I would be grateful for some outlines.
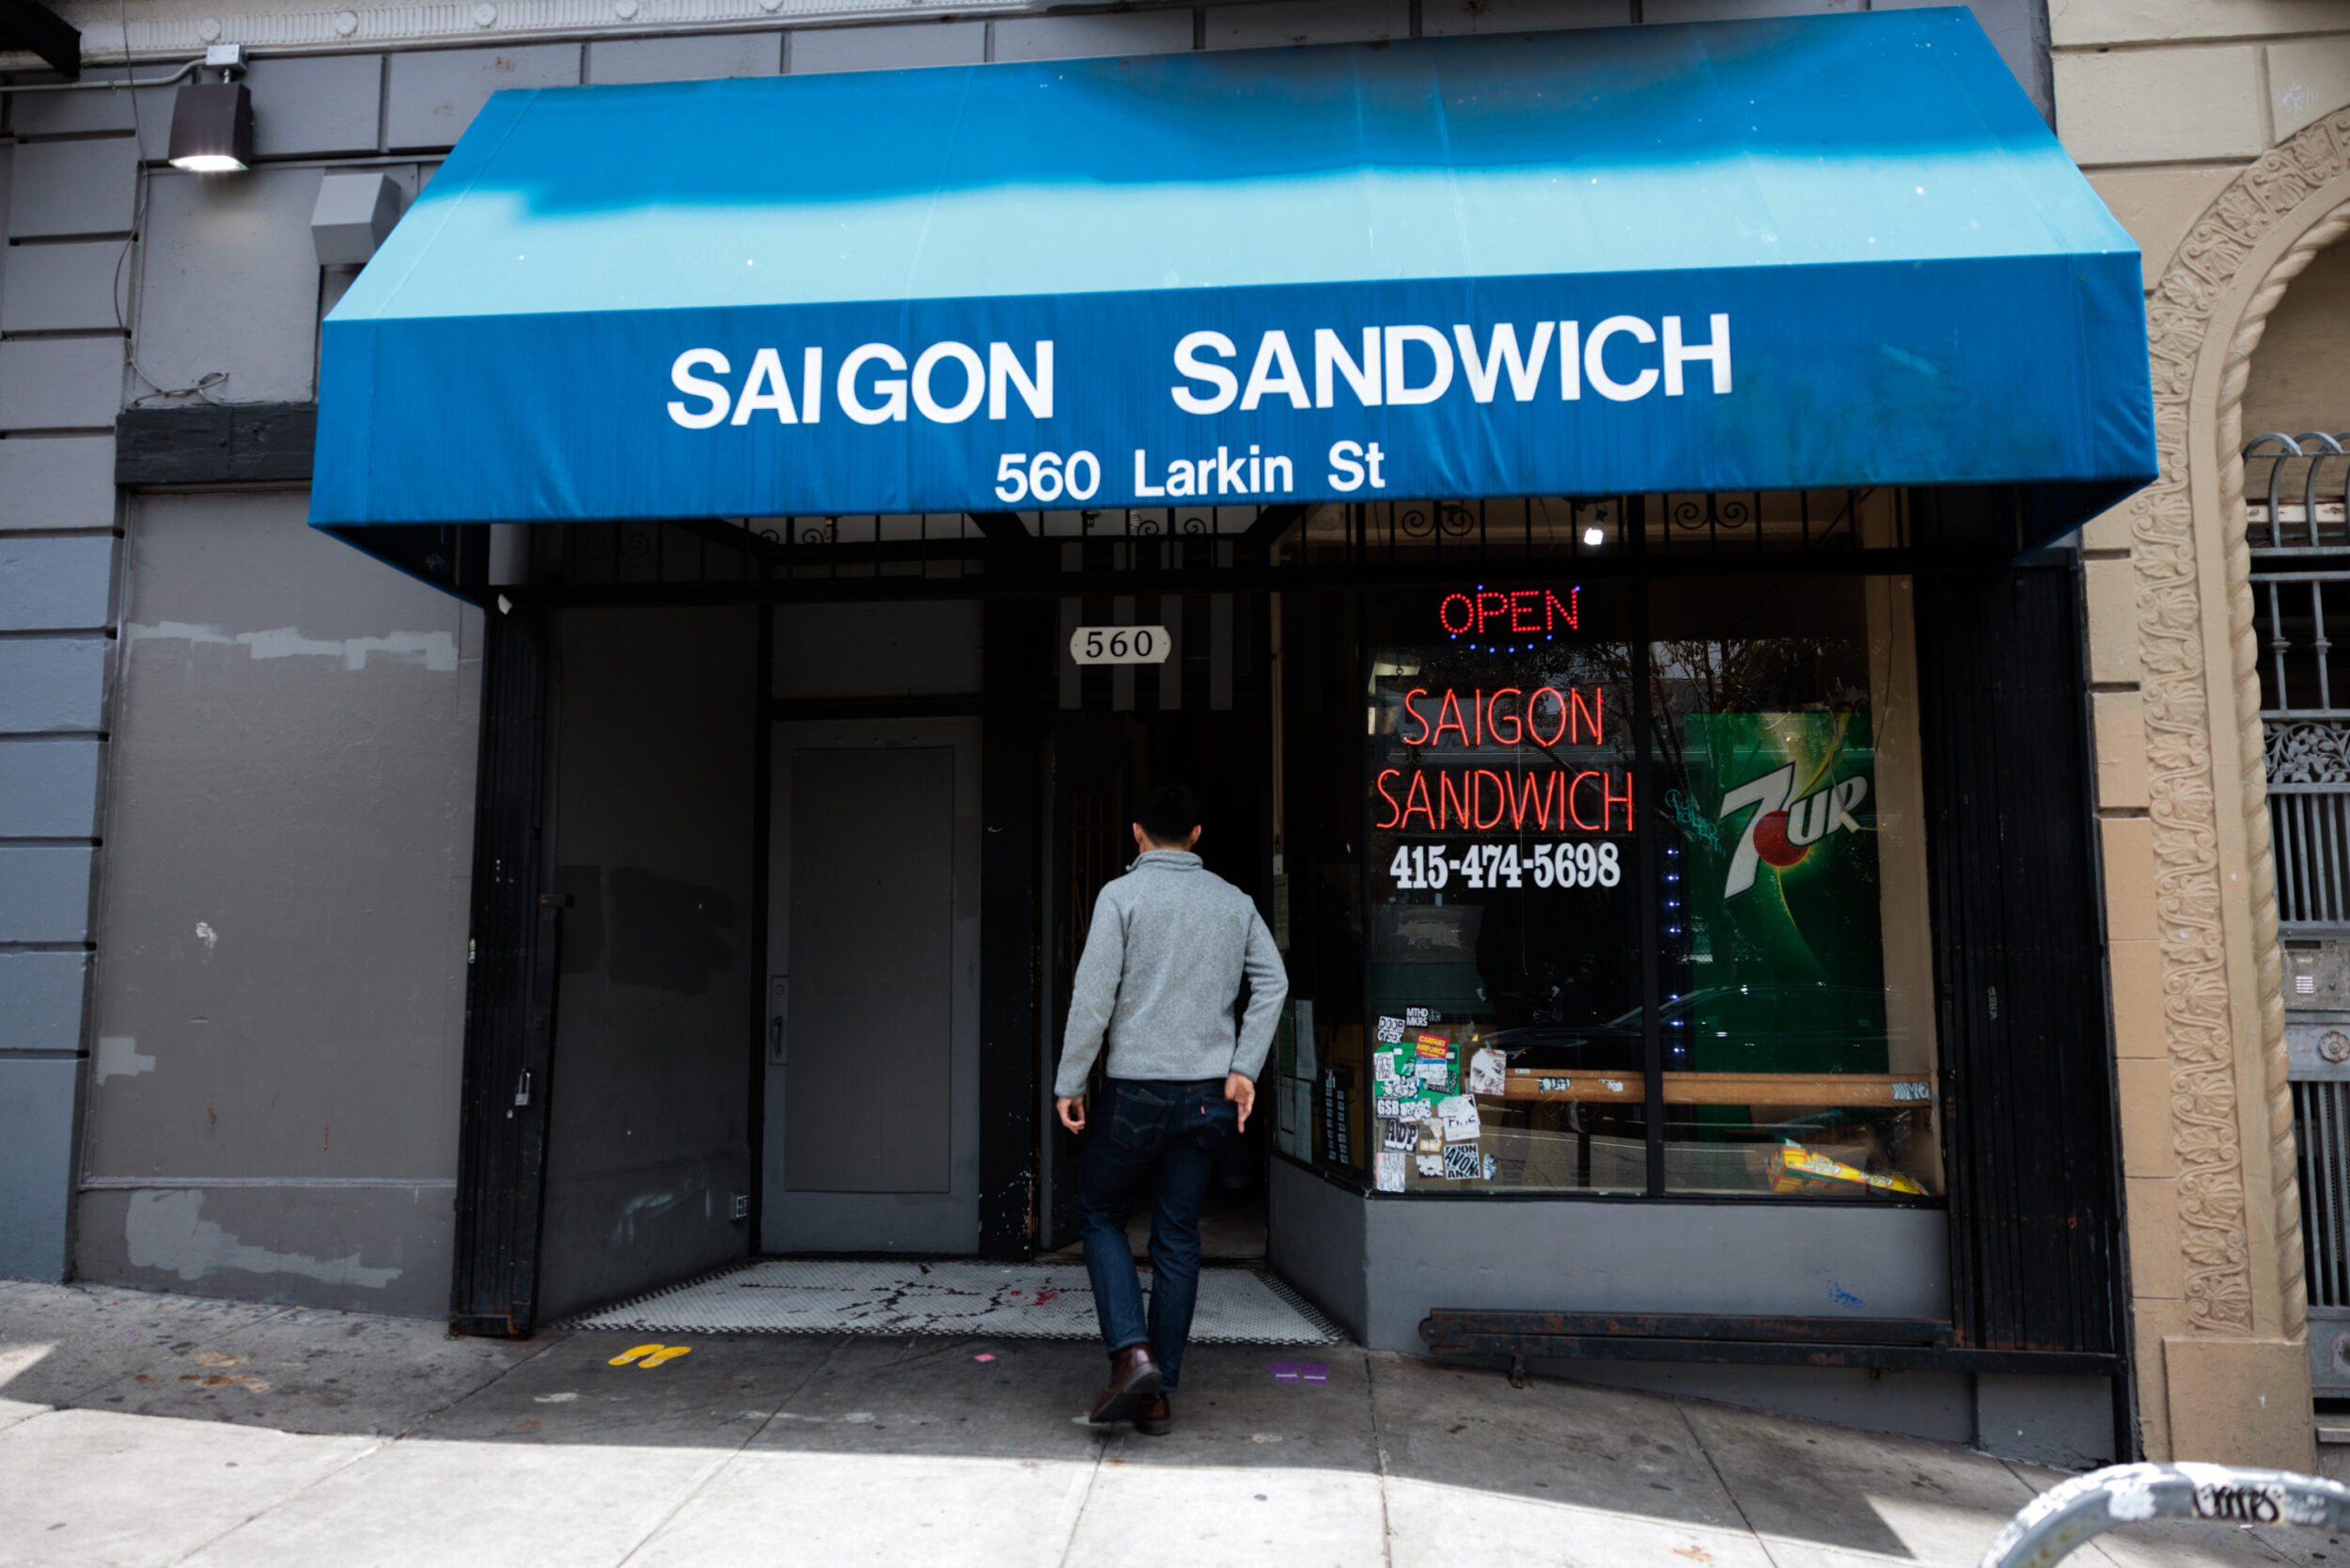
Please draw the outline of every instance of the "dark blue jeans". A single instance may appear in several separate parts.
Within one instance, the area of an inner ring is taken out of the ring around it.
[[[1224,1098],[1224,1079],[1170,1082],[1106,1079],[1101,1104],[1091,1107],[1083,1145],[1077,1206],[1083,1247],[1104,1342],[1111,1353],[1147,1343],[1167,1390],[1175,1389],[1197,1298],[1201,1249],[1198,1218],[1218,1147],[1237,1127],[1237,1105]],[[1137,1194],[1148,1180],[1154,1199],[1150,1250],[1154,1278],[1147,1319],[1125,1227]]]

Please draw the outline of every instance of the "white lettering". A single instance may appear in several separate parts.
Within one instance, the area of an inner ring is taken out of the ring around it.
[[[1386,397],[1389,405],[1416,405],[1435,402],[1449,387],[1453,375],[1453,359],[1450,345],[1436,329],[1422,324],[1386,327]],[[1434,376],[1427,384],[1416,387],[1406,384],[1404,347],[1411,342],[1428,348],[1434,359]]]
[[[1605,363],[1605,347],[1610,338],[1620,334],[1631,336],[1636,341],[1645,344],[1656,342],[1656,332],[1639,318],[1619,315],[1605,320],[1592,330],[1586,344],[1584,357],[1585,373],[1593,387],[1609,400],[1619,401],[1637,400],[1653,389],[1659,378],[1656,368],[1644,368],[1629,383],[1618,382],[1609,375]]]
[[[707,368],[721,376],[729,373],[728,359],[715,349],[701,348],[685,351],[673,362],[672,382],[676,389],[687,395],[707,400],[711,406],[705,410],[691,410],[682,401],[671,400],[666,405],[669,417],[685,429],[709,429],[727,418],[731,396],[725,384],[693,375],[695,368]]]
[[[1318,328],[1315,334],[1315,407],[1332,408],[1332,372],[1334,368],[1343,376],[1363,406],[1379,406],[1382,401],[1379,329],[1374,327],[1362,329],[1363,351],[1359,363],[1349,356],[1335,331]]]
[[[915,405],[927,418],[939,423],[960,423],[974,415],[987,390],[987,376],[977,352],[961,342],[944,341],[927,348],[915,361],[911,389]],[[963,368],[966,382],[962,399],[953,405],[941,405],[936,400],[931,384],[933,371],[942,359],[953,358]]]
[[[1230,407],[1239,393],[1239,382],[1230,370],[1198,357],[1203,350],[1221,358],[1235,358],[1237,351],[1230,337],[1215,331],[1198,331],[1184,336],[1175,347],[1174,361],[1178,373],[1190,380],[1205,382],[1216,390],[1204,398],[1184,385],[1170,388],[1175,401],[1182,410],[1194,415],[1215,415]]]
[[[1267,393],[1285,393],[1297,410],[1309,407],[1306,385],[1285,333],[1277,330],[1265,333],[1240,403],[1242,411],[1254,411]]]
[[[1561,400],[1579,400],[1581,396],[1581,361],[1578,346],[1579,322],[1574,321],[1563,321],[1559,323],[1560,358],[1559,362]]]
[[[1553,333],[1552,321],[1536,322],[1529,357],[1522,359],[1513,323],[1500,322],[1492,329],[1487,354],[1480,363],[1472,326],[1457,323],[1453,329],[1460,350],[1460,362],[1477,403],[1492,402],[1500,373],[1506,365],[1514,399],[1522,403],[1533,399]]]
[[[888,344],[870,343],[852,351],[843,362],[837,380],[836,394],[844,412],[859,424],[873,425],[892,421],[903,422],[906,417],[906,383],[901,379],[876,379],[872,389],[884,397],[879,406],[868,406],[860,400],[856,384],[857,374],[869,363],[878,363],[893,371],[903,372],[907,365],[901,354]]]
[[[1152,486],[1147,478],[1147,457],[1144,448],[1136,448],[1134,455],[1135,479],[1134,488],[1136,497],[1163,497],[1167,493],[1164,487]]]
[[[1245,459],[1230,459],[1227,447],[1219,445],[1214,463],[1217,494],[1248,494],[1251,488],[1246,482]]]
[[[1663,357],[1665,390],[1668,397],[1684,395],[1684,366],[1690,360],[1707,360],[1712,364],[1712,391],[1719,396],[1731,392],[1731,377],[1729,321],[1727,314],[1715,313],[1710,316],[1711,340],[1705,345],[1692,348],[1683,346],[1681,317],[1669,315],[1663,318]]]
[[[1008,384],[1016,387],[1034,418],[1043,419],[1054,416],[1054,344],[1049,339],[1035,342],[1036,375],[1033,381],[1026,374],[1010,344],[992,341],[989,348],[989,416],[992,421],[1006,418]]]
[[[1365,470],[1357,459],[1363,454],[1360,443],[1349,440],[1336,443],[1330,447],[1328,458],[1331,468],[1327,480],[1331,487],[1342,493],[1350,493],[1361,487],[1365,478]]]
[[[805,350],[802,389],[802,422],[807,424],[819,423],[822,405],[821,390],[823,352],[821,347],[810,346]]]
[[[741,395],[737,400],[731,421],[734,426],[747,425],[755,412],[762,408],[774,410],[779,423],[797,423],[790,387],[785,377],[777,352],[772,348],[761,348],[756,352],[752,368]]]

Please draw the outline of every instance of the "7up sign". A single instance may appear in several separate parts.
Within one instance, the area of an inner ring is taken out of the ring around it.
[[[1796,785],[1797,764],[1791,762],[1724,792],[1717,816],[1726,820],[1744,808],[1752,808],[1731,856],[1721,896],[1726,900],[1751,889],[1761,862],[1784,870],[1804,861],[1811,846],[1841,830],[1859,832],[1860,823],[1852,813],[1867,797],[1871,780],[1863,774],[1826,783],[1791,804],[1788,797]]]

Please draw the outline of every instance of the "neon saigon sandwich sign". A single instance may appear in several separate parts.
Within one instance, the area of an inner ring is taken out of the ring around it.
[[[1374,828],[1438,833],[1507,827],[1514,833],[1630,833],[1633,825],[1633,788],[1630,771],[1575,766],[1560,755],[1561,749],[1606,745],[1606,688],[1571,683],[1534,686],[1410,687],[1402,698],[1395,735],[1413,753],[1406,765],[1382,768],[1372,779]],[[1579,588],[1494,590],[1481,587],[1445,593],[1437,604],[1438,625],[1454,644],[1498,652],[1526,651],[1579,628]]]

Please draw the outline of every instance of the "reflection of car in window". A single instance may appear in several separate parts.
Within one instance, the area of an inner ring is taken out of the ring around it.
[[[1872,989],[1798,982],[1708,987],[1668,1001],[1659,1009],[1668,1071],[1826,1073],[1881,1073],[1887,1070],[1886,1004],[1883,993]],[[1502,1030],[1492,1041],[1512,1053],[1511,1067],[1534,1069],[1580,1066],[1638,1070],[1642,1061],[1643,1011],[1637,1007],[1600,1023],[1579,1027],[1543,1027]]]

